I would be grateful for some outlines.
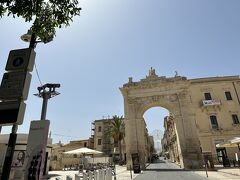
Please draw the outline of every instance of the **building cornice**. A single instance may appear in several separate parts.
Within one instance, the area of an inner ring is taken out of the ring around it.
[[[188,80],[192,83],[201,83],[212,82],[227,81],[240,81],[240,76],[238,75],[234,76],[226,76],[208,77],[204,78],[190,79]]]

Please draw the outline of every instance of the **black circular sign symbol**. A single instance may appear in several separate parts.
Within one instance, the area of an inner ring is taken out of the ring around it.
[[[14,59],[12,64],[14,67],[18,67],[22,65],[24,60],[23,59],[22,57],[18,57]]]

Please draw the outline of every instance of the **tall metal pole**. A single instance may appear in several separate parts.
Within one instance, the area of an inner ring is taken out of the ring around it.
[[[4,164],[2,172],[3,172],[2,175],[1,180],[8,180],[10,174],[12,161],[15,148],[16,141],[17,137],[17,132],[16,134],[18,126],[19,125],[13,125],[12,128],[12,132],[10,133],[9,142],[8,140],[8,145],[5,157]]]
[[[55,89],[60,87],[60,84],[52,84],[48,83],[40,87],[38,87],[38,89],[39,93],[35,94],[33,94],[43,99],[41,115],[41,120],[46,120],[46,116],[47,110],[48,99],[49,99],[55,96],[60,94],[59,92],[55,91]],[[49,90],[46,90],[47,89]]]
[[[50,93],[44,90],[42,94],[43,101],[42,106],[41,116],[41,120],[46,120],[47,107],[48,101],[48,100],[51,96],[51,94],[48,94]]]

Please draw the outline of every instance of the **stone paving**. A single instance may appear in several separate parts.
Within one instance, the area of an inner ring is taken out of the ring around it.
[[[126,166],[120,166],[116,165],[116,179],[119,180],[130,180],[135,178],[138,174],[134,174],[132,171],[132,173],[128,170],[126,170]],[[77,175],[78,173],[78,171],[50,171],[49,174],[50,178],[51,176],[50,180],[56,180],[57,177],[61,179],[62,180],[66,180],[66,176],[68,175],[72,177],[73,179],[76,173]],[[114,180],[114,177],[113,178]]]
[[[165,179],[174,178],[175,180],[180,179],[189,179],[194,178],[201,179],[218,180],[216,179],[225,180],[231,180],[240,179],[240,169],[238,168],[222,168],[218,167],[215,171],[209,171],[207,172],[208,176],[208,178],[207,178],[205,170],[183,171],[176,164],[172,163],[166,161],[165,163],[160,163],[150,164],[147,168],[147,170],[143,171],[139,174],[134,174],[132,171],[132,173],[128,170],[126,170],[126,166],[116,166],[116,179],[119,180],[129,180],[133,179],[138,180],[144,179],[145,180],[152,179],[150,180],[159,179],[163,180],[165,175]],[[53,176],[54,174],[60,176],[55,176],[49,179],[52,180],[56,180],[56,177],[58,177],[62,180],[66,180],[66,175],[70,175],[71,177],[75,177],[73,176],[79,172],[77,171],[50,171],[48,174]],[[144,175],[148,174],[147,177]],[[114,176],[113,179],[114,180]]]

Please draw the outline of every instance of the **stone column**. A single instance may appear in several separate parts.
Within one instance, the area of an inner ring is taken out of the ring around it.
[[[187,99],[182,97],[178,97],[179,109],[175,111],[175,117],[177,133],[177,137],[179,142],[180,150],[179,155],[180,153],[180,160],[181,166],[185,168],[186,169],[192,169],[201,168],[202,166],[202,158],[199,139],[197,135],[197,130],[195,122],[195,118],[194,114],[191,114],[191,104]]]

